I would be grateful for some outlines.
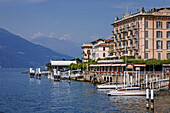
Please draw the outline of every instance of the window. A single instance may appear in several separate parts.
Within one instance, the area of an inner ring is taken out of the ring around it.
[[[121,34],[119,34],[119,38],[121,38]]]
[[[169,29],[170,27],[170,22],[167,22],[167,29]]]
[[[123,46],[125,47],[125,42],[123,42]]]
[[[167,53],[167,59],[170,59],[170,53]]]
[[[105,47],[103,47],[103,51],[105,51]]]
[[[87,50],[87,54],[90,55],[90,50]]]
[[[130,44],[132,47],[133,45],[133,41],[131,39]]]
[[[148,40],[145,40],[145,49],[148,49]]]
[[[170,31],[167,31],[167,38],[170,38]]]
[[[117,38],[117,35],[115,35],[115,38]]]
[[[136,22],[136,26],[138,29],[139,25],[139,22]]]
[[[156,54],[159,56],[157,56],[159,61],[161,58],[161,53]]]
[[[145,21],[145,28],[148,28],[148,21]]]
[[[138,31],[135,32],[136,36],[138,36]]]
[[[127,24],[126,27],[129,27],[129,24]]]
[[[115,49],[117,46],[117,44],[115,44]]]
[[[121,41],[119,44],[119,47],[121,47]]]
[[[126,33],[123,33],[123,37],[125,37]]]
[[[132,53],[134,52],[130,52],[130,55],[134,54]]]
[[[128,46],[128,41],[126,41],[126,46]]]
[[[148,31],[145,31],[145,38],[148,38]]]
[[[170,41],[167,41],[167,49],[170,49]]]
[[[162,31],[156,31],[156,37],[158,38],[162,38]]]
[[[136,46],[137,48],[138,46],[138,41],[135,42]]]
[[[156,45],[157,43],[157,49],[162,49],[162,41],[158,40],[160,41],[157,41]]]
[[[105,53],[103,53],[103,57],[105,57]]]
[[[131,31],[130,33],[131,37],[133,35],[133,31]]]
[[[88,53],[88,59],[90,59],[90,55]]]
[[[148,57],[148,53],[145,53],[145,59],[148,59],[149,55]]]
[[[157,21],[156,24],[156,28],[162,28],[162,22],[161,21]]]

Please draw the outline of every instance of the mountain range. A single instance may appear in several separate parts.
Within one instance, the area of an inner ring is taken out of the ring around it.
[[[38,37],[30,39],[30,41],[36,44],[44,46],[51,49],[52,50],[58,53],[60,53],[75,57],[81,57],[81,45],[75,42],[73,42],[70,40],[62,40],[55,38],[44,37],[40,36],[42,37]]]
[[[40,45],[35,44],[25,39],[6,30],[2,28],[0,28],[0,67],[7,68],[15,68],[26,67],[39,66],[43,66],[51,60],[49,59],[58,59],[60,60],[64,58],[65,59],[69,59],[74,58],[67,55],[57,53],[50,49]]]

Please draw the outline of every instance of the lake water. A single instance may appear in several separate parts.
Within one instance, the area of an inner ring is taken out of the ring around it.
[[[122,97],[124,96],[118,97],[111,97],[107,96],[108,90],[99,90],[93,85],[87,82],[71,81],[70,85],[67,80],[63,80],[60,82],[55,82],[50,80],[44,76],[41,77],[41,80],[30,78],[28,74],[22,74],[20,73],[26,71],[26,69],[0,69],[0,113],[56,113],[60,113],[60,112],[64,113],[81,112],[85,113],[102,112],[130,112],[128,113],[137,112],[148,112],[145,108],[145,97]],[[165,112],[170,108],[166,107]],[[169,107],[169,102],[165,104]],[[165,109],[163,108],[157,110]]]

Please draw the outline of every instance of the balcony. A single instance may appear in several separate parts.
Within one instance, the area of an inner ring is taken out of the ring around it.
[[[121,41],[120,37],[117,41],[117,42],[121,42]]]
[[[116,31],[114,31],[114,35],[115,35],[119,32]]]
[[[136,47],[135,45],[134,50],[138,51],[138,49],[139,49],[137,45]]]
[[[130,39],[130,36],[127,36],[127,39]]]
[[[134,39],[138,39],[138,36],[136,35],[133,36]]]
[[[134,28],[134,30],[137,30],[139,27],[137,24]]]
[[[117,40],[114,40],[113,43],[117,43]]]
[[[121,32],[120,29],[117,33],[118,34],[122,33]]]
[[[132,40],[133,40],[133,36],[131,35],[129,39]]]
[[[115,48],[113,52],[118,52],[116,49],[118,48]]]
[[[124,41],[125,41],[125,37],[121,37],[121,40]]]

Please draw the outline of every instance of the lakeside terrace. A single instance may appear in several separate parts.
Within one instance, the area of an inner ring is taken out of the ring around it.
[[[167,73],[169,73],[169,71],[167,72],[167,71],[170,67],[170,65],[169,64],[165,64],[160,68],[156,67],[155,71],[152,66],[147,66],[146,64],[131,64],[127,63],[125,64],[122,59],[118,60],[101,60],[96,63],[98,64],[90,64],[90,66],[92,69],[85,71],[84,78],[88,81],[92,81],[95,75],[96,77],[97,82],[102,83],[108,82],[112,82],[116,83],[116,81],[120,84],[122,84],[126,82],[126,84],[131,84],[138,85],[145,82],[145,78],[146,74],[149,74],[150,80],[150,81],[155,80],[159,78],[160,79],[168,78],[169,76]],[[148,69],[146,68],[151,68],[152,67],[152,69]]]

